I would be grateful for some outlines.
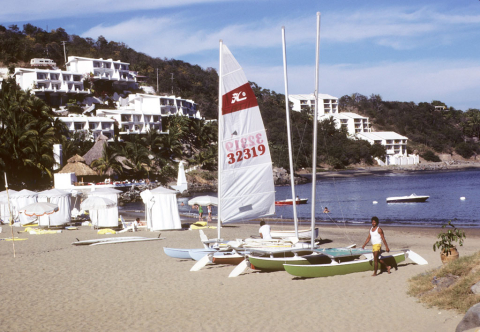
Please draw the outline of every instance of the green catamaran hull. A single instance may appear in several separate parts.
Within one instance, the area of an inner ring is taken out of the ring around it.
[[[356,261],[346,262],[335,264],[303,265],[284,264],[285,270],[290,274],[299,277],[309,278],[342,275],[358,272],[373,271],[374,269],[374,263],[373,259],[364,259]],[[405,261],[406,257],[405,252],[382,257],[386,264],[391,266],[395,266],[399,263]]]
[[[249,256],[248,259],[250,263],[250,268],[255,269],[269,271],[281,271],[285,270],[284,268],[284,264],[305,265],[316,264],[320,264],[321,262],[314,259],[308,259],[300,256],[294,257],[277,258],[261,257],[257,257]],[[329,261],[328,257],[321,255],[315,255],[319,257],[323,256],[324,260],[325,258]]]
[[[351,261],[358,258],[361,255],[371,253],[371,250],[367,250],[352,248],[325,248],[323,249],[314,249],[314,252],[310,251],[299,251],[301,250],[279,253],[275,253],[270,257],[251,255],[248,258],[251,268],[254,269],[269,271],[285,271],[284,264],[295,265],[308,265],[329,264],[333,258],[338,262],[342,262]]]

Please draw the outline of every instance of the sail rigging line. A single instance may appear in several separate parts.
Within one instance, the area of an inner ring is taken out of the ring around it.
[[[344,212],[339,197],[338,189],[336,185],[335,175],[334,177],[333,175],[333,182],[335,195],[339,209],[340,207],[341,221],[340,221],[343,225],[343,232],[345,236],[349,241],[353,242],[348,233],[346,227],[346,222]],[[329,147],[327,144],[327,142],[325,130],[323,130],[323,144],[327,155],[328,157]],[[340,228],[337,221],[333,220],[329,214],[327,214],[330,219],[336,226]],[[324,202],[319,199],[319,203],[326,203]],[[321,205],[324,206],[326,205]]]
[[[294,162],[296,165],[298,162],[300,153],[303,152],[303,153],[306,158],[307,161],[308,159],[308,157],[304,148],[303,147],[303,143],[307,127],[308,123],[306,120],[304,127],[303,132],[301,135],[297,124],[295,124],[295,128],[297,129],[298,135],[301,139],[300,140],[299,150],[298,148],[296,159],[295,157]]]

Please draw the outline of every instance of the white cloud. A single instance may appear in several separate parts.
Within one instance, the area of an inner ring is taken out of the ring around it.
[[[315,16],[276,17],[252,21],[245,20],[240,24],[233,18],[228,25],[221,26],[209,25],[196,26],[188,15],[180,15],[173,16],[134,17],[126,21],[110,25],[100,24],[86,31],[81,35],[96,38],[101,34],[109,40],[121,41],[138,50],[154,56],[174,58],[217,48],[219,38],[223,38],[228,45],[233,47],[264,48],[279,47],[281,43],[280,26],[286,26],[287,44],[291,46],[315,44]],[[480,30],[480,15],[455,15],[451,17],[439,13],[432,8],[421,8],[413,11],[408,8],[391,7],[384,9],[372,9],[368,11],[340,12],[328,12],[322,19],[321,37],[322,41],[347,44],[349,43],[368,42],[398,50],[412,49],[442,43],[449,43],[454,39],[458,29],[466,29]]]
[[[196,4],[218,2],[222,2],[227,0],[156,0],[142,1],[120,0],[92,0],[72,1],[44,0],[40,1],[24,0],[18,0],[16,1],[7,1],[2,4],[2,9],[0,12],[0,21],[4,22],[27,21],[56,18],[71,17],[79,18],[93,15],[101,13],[106,13],[110,15],[114,13],[139,11],[144,10],[154,10],[163,8],[180,7]]]

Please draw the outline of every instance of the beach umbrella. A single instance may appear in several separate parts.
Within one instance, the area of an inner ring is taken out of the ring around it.
[[[43,202],[34,202],[19,209],[18,213],[22,213],[29,217],[39,217],[47,215],[50,215],[58,211],[59,209],[58,205],[53,203]],[[50,226],[50,219],[48,216],[48,226]]]
[[[82,202],[80,206],[82,210],[94,210],[105,209],[110,208],[116,206],[115,202],[107,198],[100,196],[89,196],[87,199]]]
[[[205,196],[201,196],[195,197],[188,201],[188,205],[195,205],[206,206],[210,205],[217,206],[218,204],[218,198],[213,196],[207,196],[209,195]]]
[[[26,215],[30,217],[34,217],[34,216],[38,217],[52,214],[58,211],[59,209],[57,204],[45,202],[35,202],[23,207],[19,209],[19,212],[23,213]]]

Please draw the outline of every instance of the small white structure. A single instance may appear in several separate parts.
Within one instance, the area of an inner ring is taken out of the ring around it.
[[[97,196],[104,197],[115,202],[115,206],[107,209],[97,210],[97,213],[91,213],[90,216],[93,225],[100,227],[118,227],[119,222],[118,209],[118,195],[122,191],[111,188],[92,188],[91,192],[87,193],[88,196]]]
[[[175,186],[170,186],[174,189],[181,193],[182,193],[188,189],[188,184],[184,168],[184,162],[182,161],[180,161],[178,169],[177,185]]]
[[[411,165],[419,163],[419,155],[408,155],[407,150],[407,144],[408,138],[394,132],[364,132],[362,133],[357,133],[356,136],[358,139],[362,139],[367,141],[371,143],[372,145],[376,143],[383,145],[385,147],[387,155],[385,161],[377,160],[381,166],[392,165]]]
[[[32,58],[30,62],[31,66],[38,67],[43,66],[47,66],[56,67],[56,63],[53,60],[44,58]]]
[[[34,203],[38,201],[38,193],[25,189],[15,193],[10,196],[11,202],[15,209],[14,219],[19,218],[21,224],[27,224],[35,221],[38,217],[29,217],[22,213],[18,212],[20,209],[30,204]]]
[[[181,224],[176,196],[177,192],[172,190],[161,187],[158,187],[152,190],[145,190],[140,194],[145,205],[145,209],[147,224],[147,228],[151,231],[167,230],[176,229],[181,229]]]
[[[320,119],[321,116],[325,115],[338,114],[338,98],[327,94],[318,94],[318,118]],[[314,94],[300,94],[296,95],[289,95],[289,102],[292,103],[292,110],[300,112],[300,111],[309,109],[313,111],[315,107],[315,98]]]
[[[45,202],[57,204],[59,208],[57,212],[50,215],[41,216],[39,219],[39,226],[58,226],[63,225],[71,221],[71,193],[62,190],[56,189],[52,189],[43,191],[38,194],[38,202]]]

